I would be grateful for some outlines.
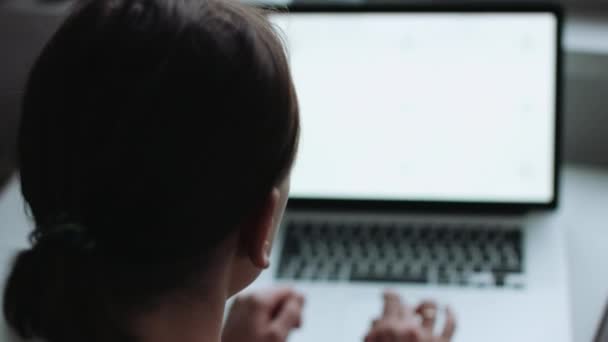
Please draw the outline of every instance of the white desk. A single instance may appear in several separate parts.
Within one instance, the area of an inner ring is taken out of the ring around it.
[[[578,167],[567,167],[562,178],[562,202],[557,213],[559,219],[566,223],[567,228],[568,254],[573,323],[574,341],[579,342],[591,341],[602,312],[604,304],[608,297],[608,269],[605,264],[608,259],[608,170],[604,170]]]
[[[573,328],[575,342],[591,342],[605,302],[608,297],[608,270],[605,266],[605,262],[608,258],[608,170],[573,166],[565,167],[562,177],[562,189],[560,206],[556,214],[558,218],[567,228],[568,249],[569,255]],[[11,251],[26,243],[27,229],[28,223],[24,216],[23,204],[16,186],[12,186],[7,192],[0,196],[0,276],[6,272],[6,265]]]

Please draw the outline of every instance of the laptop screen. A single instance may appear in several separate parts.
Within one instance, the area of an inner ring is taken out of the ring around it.
[[[542,12],[451,12],[363,12],[292,12],[271,14],[271,20],[282,32],[285,38],[300,105],[302,130],[299,152],[292,175],[291,196],[296,199],[380,200],[450,202],[549,204],[554,200],[558,18],[553,14]]]

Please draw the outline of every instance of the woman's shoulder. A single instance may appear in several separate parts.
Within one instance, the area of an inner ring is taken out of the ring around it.
[[[0,323],[0,342],[27,342],[15,335],[7,325],[5,320],[1,318]],[[29,342],[34,342],[32,341],[26,341]]]
[[[45,342],[37,339],[30,339],[26,340],[16,336],[6,324],[6,323],[3,318],[1,321],[0,319],[0,342]]]
[[[20,249],[26,246],[27,234],[30,229],[28,222],[23,210],[24,206],[22,198],[19,189],[18,179],[16,174],[9,183],[0,193],[0,209],[1,225],[4,229],[0,232],[0,308],[2,307],[3,300],[2,296],[4,291],[6,280],[11,267],[14,256]],[[24,340],[16,336],[8,326],[0,309],[0,338],[0,342],[24,342]]]

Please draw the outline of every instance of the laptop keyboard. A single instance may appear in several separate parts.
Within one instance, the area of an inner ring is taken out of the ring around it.
[[[285,238],[276,275],[278,279],[335,282],[390,282],[420,284],[436,284],[453,286],[506,287],[520,288],[524,286],[523,277],[522,232],[519,226],[491,226],[452,224],[398,224],[394,223],[374,224],[320,222],[311,221],[293,221],[286,226]]]

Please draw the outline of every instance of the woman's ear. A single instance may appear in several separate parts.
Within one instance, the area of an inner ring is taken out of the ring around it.
[[[250,260],[256,268],[267,268],[270,264],[270,253],[274,236],[275,224],[275,214],[280,204],[280,192],[278,188],[274,187],[267,198],[265,202],[260,208],[258,212],[253,215],[251,221],[243,227],[249,231],[241,236],[245,237],[241,244],[245,249]]]

